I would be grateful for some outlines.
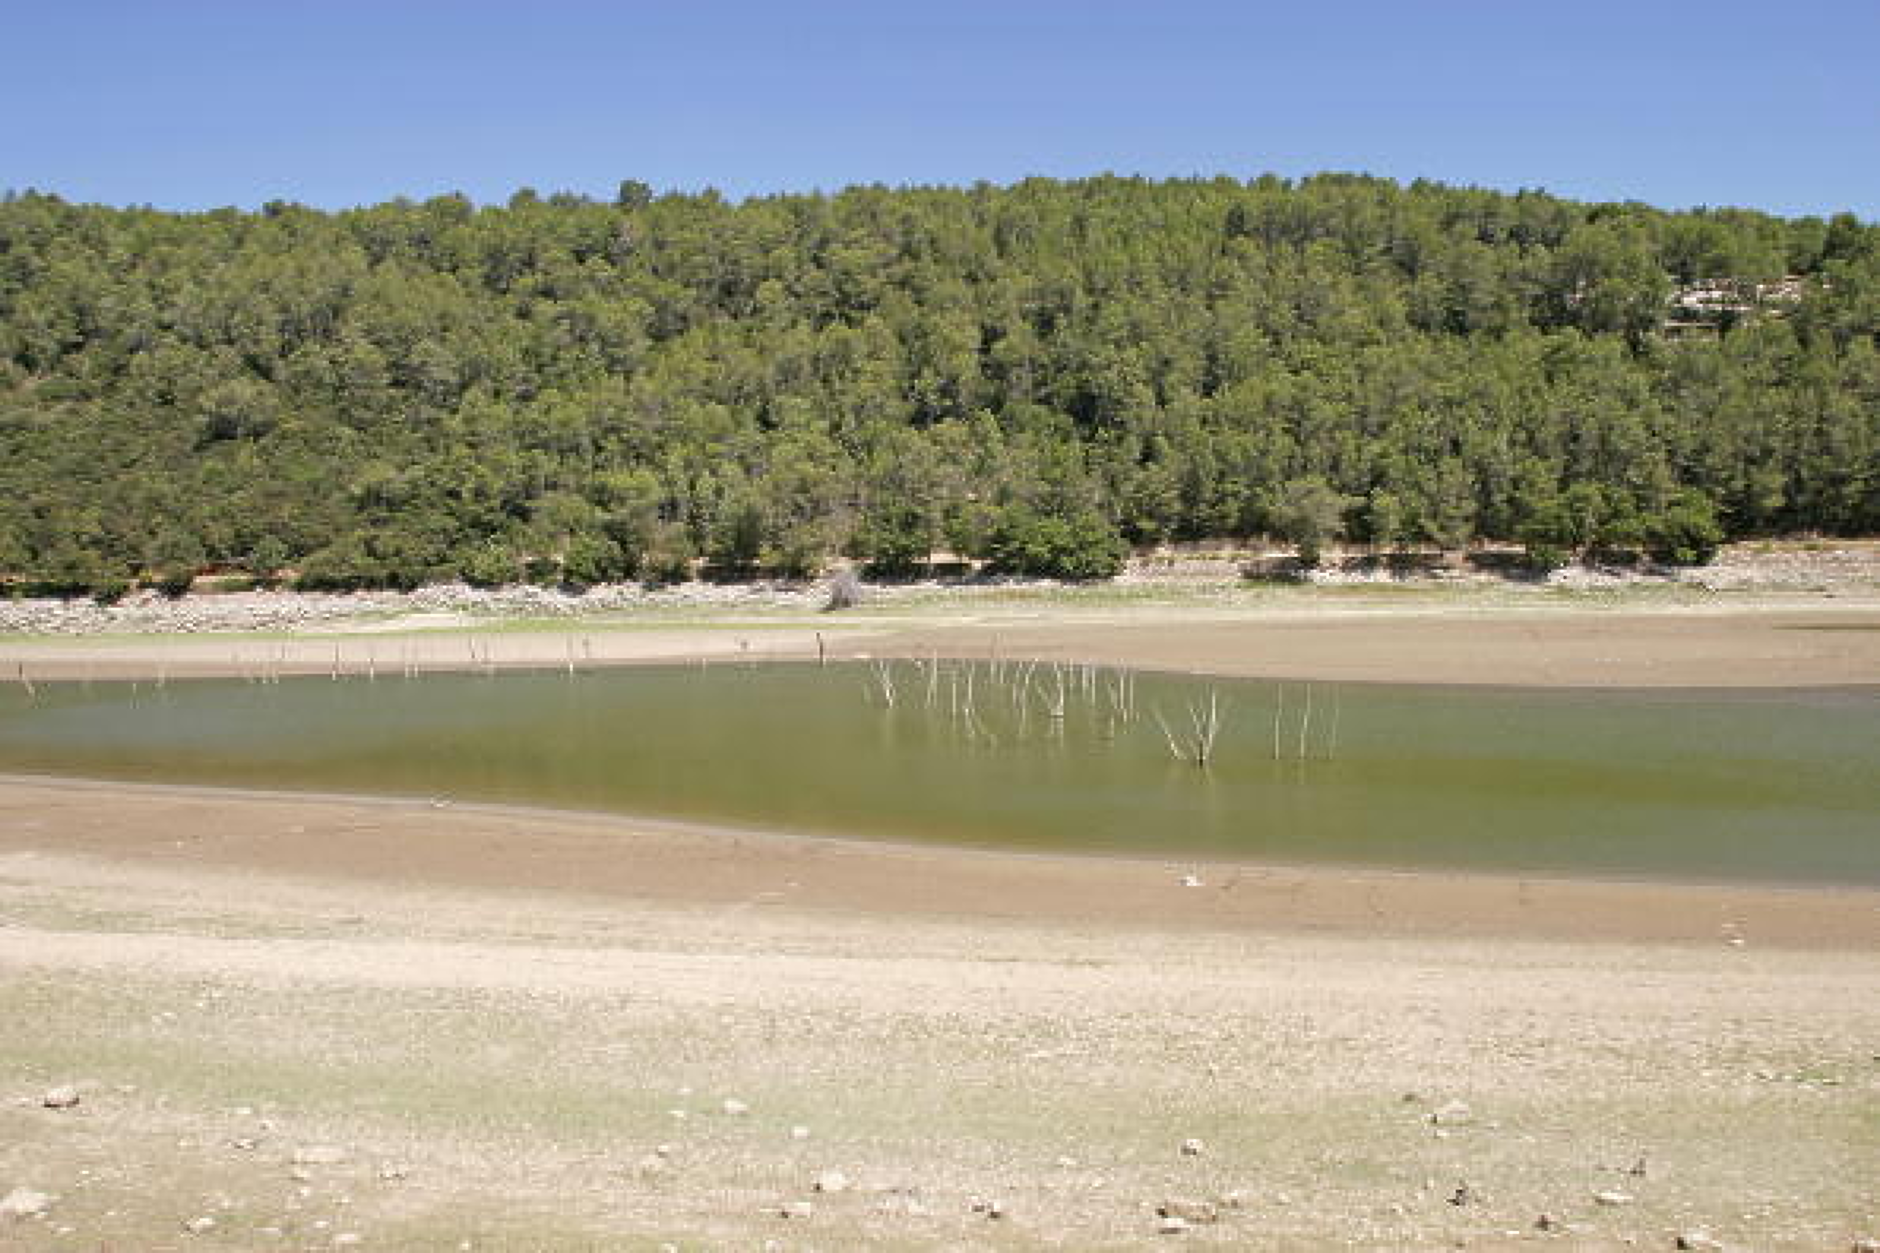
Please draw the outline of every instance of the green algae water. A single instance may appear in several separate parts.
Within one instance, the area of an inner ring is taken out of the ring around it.
[[[890,667],[784,665],[636,668],[587,672],[167,683],[47,683],[0,693],[0,771],[437,797],[652,815],[817,834],[1042,851],[1084,851],[1701,880],[1880,885],[1880,689],[1744,692],[1535,690],[1254,682],[1050,667],[896,663]],[[1220,724],[1205,769],[1185,759],[1205,730],[1212,701]]]

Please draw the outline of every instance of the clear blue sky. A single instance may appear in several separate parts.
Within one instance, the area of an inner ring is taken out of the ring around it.
[[[768,0],[455,0],[7,0],[0,94],[0,187],[36,187],[79,200],[195,208],[288,199],[331,207],[459,189],[484,202],[523,186],[609,196],[624,177],[666,188],[716,187],[732,195],[856,183],[1009,181],[1031,174],[1302,174],[1330,168],[1667,205],[1737,204],[1790,213],[1847,210],[1880,219],[1880,0],[1553,0],[1302,0],[1284,5],[1214,0]]]

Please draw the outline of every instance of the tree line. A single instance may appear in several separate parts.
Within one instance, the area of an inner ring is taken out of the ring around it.
[[[1087,579],[1113,574],[1132,545],[1281,534],[1308,560],[1334,539],[1397,550],[1516,540],[1540,566],[1603,550],[1697,562],[1727,536],[1880,532],[1880,228],[1851,216],[1787,219],[1741,210],[1679,211],[1342,175],[1300,180],[1051,180],[729,199],[622,184],[613,201],[521,191],[499,206],[452,195],[327,213],[291,203],[191,214],[74,204],[33,191],[0,198],[0,573],[20,586],[99,591],[219,569],[319,587],[684,578],[699,567],[804,575],[845,554],[888,574],[915,571],[941,550],[1007,570]]]

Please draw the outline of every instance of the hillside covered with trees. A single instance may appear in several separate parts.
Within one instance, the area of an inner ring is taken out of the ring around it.
[[[1268,533],[1292,537],[1309,555],[1328,540],[1454,548],[1480,537],[1523,542],[1541,565],[1590,548],[1639,548],[1669,560],[1700,560],[1721,535],[1880,532],[1880,229],[1850,217],[1786,220],[1743,211],[1681,212],[1329,174],[1300,181],[1094,179],[725,200],[623,184],[614,202],[520,192],[501,207],[447,197],[328,213],[289,204],[197,214],[82,206],[27,192],[0,201],[0,576],[75,593],[213,568],[299,575],[308,586],[676,577],[702,560],[727,569],[806,573],[840,553],[905,572],[941,548],[1014,570],[1094,578],[1114,571],[1126,545]]]

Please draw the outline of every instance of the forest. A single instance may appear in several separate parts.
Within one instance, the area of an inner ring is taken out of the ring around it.
[[[101,596],[223,571],[312,588],[684,579],[700,572],[802,576],[850,558],[885,576],[917,572],[939,553],[1001,571],[1084,579],[1113,575],[1130,549],[1188,540],[1281,536],[1310,564],[1335,541],[1388,552],[1457,550],[1486,539],[1520,546],[1535,570],[1600,553],[1700,563],[1725,539],[1774,533],[1880,533],[1880,228],[1850,215],[1787,219],[1739,209],[1680,211],[1346,175],[1157,181],[1119,177],[729,198],[622,183],[613,200],[521,190],[498,206],[453,195],[328,212],[288,203],[196,213],[81,205],[29,190],[0,199],[0,576],[15,589]]]

